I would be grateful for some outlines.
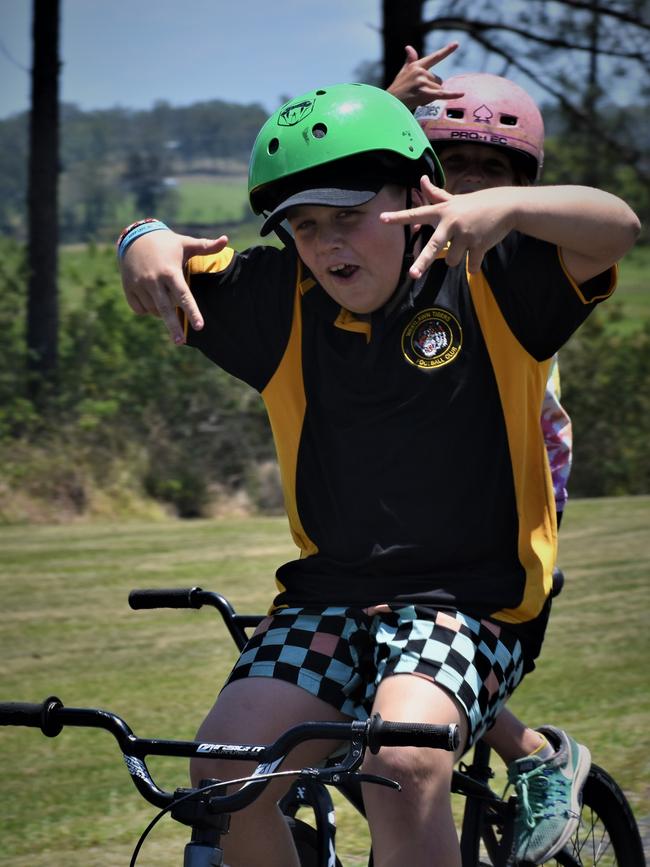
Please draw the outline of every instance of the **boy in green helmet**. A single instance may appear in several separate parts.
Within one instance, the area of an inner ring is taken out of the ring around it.
[[[455,197],[442,191],[442,174],[427,138],[406,107],[383,91],[364,85],[341,85],[314,91],[281,107],[262,128],[253,150],[248,183],[252,208],[266,216],[262,234],[289,224],[286,248],[258,247],[236,254],[223,238],[187,263],[188,285],[160,261],[183,256],[184,241],[155,222],[128,228],[119,245],[126,296],[135,312],[161,315],[177,343],[187,342],[259,391],[269,413],[279,459],[290,529],[301,556],[277,569],[277,591],[269,616],[250,641],[198,733],[201,740],[266,742],[300,720],[362,717],[377,711],[386,719],[459,724],[462,744],[456,756],[436,750],[389,748],[366,760],[364,771],[400,780],[401,794],[366,786],[364,793],[377,867],[461,865],[449,793],[453,763],[492,722],[537,655],[543,638],[556,542],[552,492],[538,418],[550,357],[615,285],[614,264],[633,244],[639,229],[635,214],[617,197],[588,188],[492,189]],[[298,864],[295,849],[277,808],[277,788],[233,820],[225,857],[231,867]],[[305,766],[322,760],[329,746],[311,744],[295,751],[294,763]],[[193,778],[232,776],[233,768],[209,760],[192,768]]]

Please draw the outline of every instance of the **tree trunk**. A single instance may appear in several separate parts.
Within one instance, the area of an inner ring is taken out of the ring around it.
[[[384,73],[383,88],[389,86],[404,63],[405,57],[405,48],[407,44],[413,46],[421,57],[424,51],[424,34],[422,24],[423,0],[383,0],[382,4],[383,14],[383,45]]]
[[[58,234],[57,193],[59,165],[59,36],[60,0],[33,0],[33,58],[28,177],[28,251],[29,269],[27,316],[27,335],[28,367],[31,371],[32,396],[36,398],[43,393],[43,385],[55,377],[58,353],[58,312],[57,257]]]

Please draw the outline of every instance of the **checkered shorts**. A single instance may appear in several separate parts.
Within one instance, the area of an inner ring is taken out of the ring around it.
[[[523,660],[521,645],[516,637],[495,623],[477,620],[457,612],[436,611],[413,606],[393,608],[382,606],[374,610],[328,607],[318,610],[298,608],[284,609],[262,622],[246,645],[227,682],[250,677],[270,677],[296,684],[353,718],[368,719],[378,685],[385,676],[406,673],[428,677],[452,694],[465,709],[469,723],[468,747],[490,727],[507,699],[522,678]]]

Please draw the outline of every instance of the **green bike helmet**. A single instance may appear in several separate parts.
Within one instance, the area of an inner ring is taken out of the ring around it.
[[[340,84],[318,89],[285,103],[266,122],[256,138],[250,159],[248,182],[249,200],[254,213],[268,215],[260,234],[266,235],[281,223],[290,207],[301,204],[354,207],[369,201],[386,183],[393,182],[410,188],[419,186],[421,175],[426,174],[439,186],[445,185],[442,169],[425,134],[407,107],[386,91],[366,84]]]

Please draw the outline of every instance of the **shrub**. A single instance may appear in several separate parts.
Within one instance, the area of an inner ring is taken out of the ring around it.
[[[562,374],[563,402],[572,419],[574,440],[574,457],[569,486],[571,495],[584,497],[646,494],[650,492],[650,322],[646,321],[632,332],[621,334],[611,326],[617,322],[620,312],[616,306],[605,305],[586,322],[560,353],[560,366]]]

